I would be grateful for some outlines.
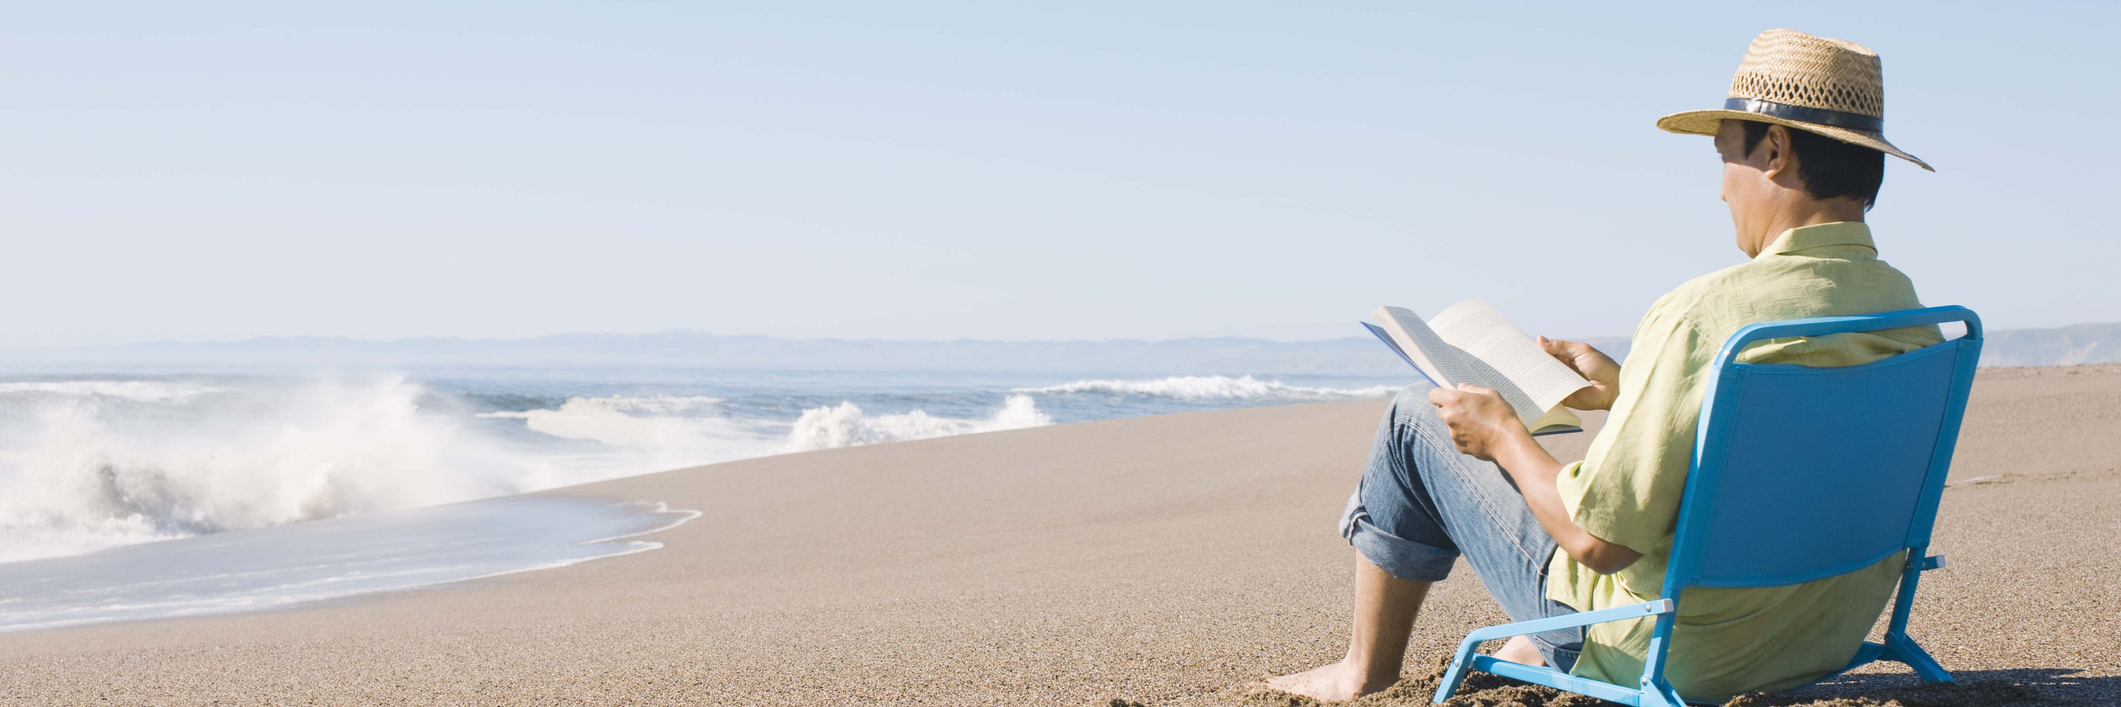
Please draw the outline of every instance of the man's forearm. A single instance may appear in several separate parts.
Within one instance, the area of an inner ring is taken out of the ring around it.
[[[1460,383],[1455,389],[1436,389],[1429,392],[1430,402],[1438,406],[1440,418],[1450,427],[1453,443],[1461,452],[1498,463],[1514,479],[1529,508],[1561,549],[1580,563],[1602,574],[1616,573],[1641,558],[1634,550],[1596,537],[1573,522],[1556,487],[1556,476],[1562,465],[1536,443],[1507,402],[1493,389]]]
[[[1558,547],[1580,563],[1602,574],[1613,574],[1634,563],[1641,555],[1630,548],[1598,538],[1574,523],[1561,499],[1555,480],[1563,465],[1546,452],[1528,433],[1519,428],[1517,433],[1493,448],[1495,461],[1511,476],[1533,514],[1557,543]]]

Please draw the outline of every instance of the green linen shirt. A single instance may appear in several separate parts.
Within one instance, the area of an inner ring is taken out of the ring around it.
[[[1620,375],[1620,393],[1603,428],[1592,441],[1585,460],[1561,469],[1556,484],[1571,519],[1593,535],[1643,553],[1641,559],[1614,575],[1601,575],[1557,551],[1549,562],[1548,596],[1585,612],[1657,599],[1661,592],[1683,488],[1692,458],[1698,416],[1713,357],[1725,341],[1743,326],[1766,321],[1885,312],[1921,307],[1909,278],[1879,259],[1865,223],[1837,222],[1788,230],[1749,262],[1691,280],[1657,301],[1639,324]],[[1844,667],[1881,614],[1894,589],[1902,561],[1897,555],[1864,570],[1797,585],[1762,588],[1688,588],[1681,597],[1665,676],[1687,698],[1722,701],[1746,690],[1788,690]],[[1943,341],[1936,326],[1762,341],[1741,352],[1738,361],[1827,367],[1863,364]],[[1639,619],[1591,626],[1573,673],[1627,686],[1639,683],[1654,621]]]

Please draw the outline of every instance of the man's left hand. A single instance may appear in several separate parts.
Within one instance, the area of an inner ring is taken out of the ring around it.
[[[1449,427],[1454,444],[1461,452],[1486,461],[1494,461],[1494,454],[1501,445],[1516,435],[1530,435],[1511,407],[1494,389],[1463,383],[1455,390],[1438,388],[1430,391],[1429,401],[1438,407],[1440,417]]]

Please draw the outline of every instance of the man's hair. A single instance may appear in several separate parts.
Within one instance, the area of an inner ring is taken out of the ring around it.
[[[1806,192],[1815,199],[1850,197],[1860,199],[1867,211],[1874,205],[1882,183],[1885,154],[1881,151],[1841,141],[1799,129],[1789,128],[1790,147],[1799,160],[1798,177]],[[1743,120],[1744,152],[1749,155],[1767,135],[1771,123]]]

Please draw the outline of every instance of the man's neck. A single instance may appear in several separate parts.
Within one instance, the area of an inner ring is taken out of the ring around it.
[[[1784,233],[1792,229],[1835,222],[1864,222],[1865,211],[1861,203],[1852,199],[1839,198],[1827,200],[1806,200],[1800,203],[1791,204],[1770,221],[1769,227],[1760,236],[1760,240],[1749,252],[1749,257],[1756,257]]]

